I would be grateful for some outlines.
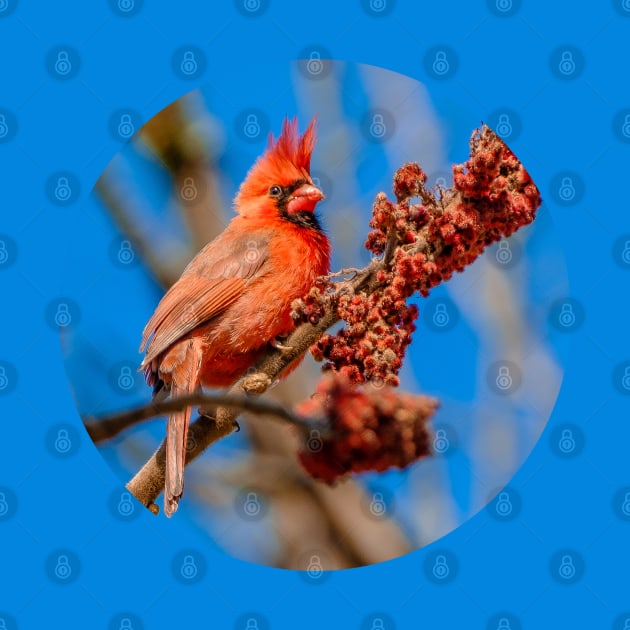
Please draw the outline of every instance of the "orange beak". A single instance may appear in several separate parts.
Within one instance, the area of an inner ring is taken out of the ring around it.
[[[311,184],[304,184],[295,190],[288,201],[287,208],[287,212],[291,214],[296,212],[305,211],[313,212],[316,205],[320,200],[324,199],[324,195],[320,189]]]

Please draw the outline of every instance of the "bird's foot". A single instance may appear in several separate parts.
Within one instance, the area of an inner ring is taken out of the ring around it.
[[[272,382],[270,377],[266,374],[262,372],[256,372],[246,376],[243,380],[242,385],[243,388],[246,393],[263,394],[271,386]]]
[[[271,346],[282,351],[287,352],[293,350],[293,346],[287,346],[282,344],[280,340],[280,339],[282,339],[277,337],[270,341]]]

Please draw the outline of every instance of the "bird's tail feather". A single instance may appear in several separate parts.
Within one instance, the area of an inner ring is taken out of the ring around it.
[[[187,438],[191,412],[191,408],[189,407],[184,410],[169,415],[167,423],[165,480],[164,499],[164,513],[169,517],[176,512],[184,487],[184,474],[187,449]],[[173,371],[173,379],[170,391],[171,398],[193,393],[199,387],[199,369],[201,356],[193,341],[186,351],[184,362]]]

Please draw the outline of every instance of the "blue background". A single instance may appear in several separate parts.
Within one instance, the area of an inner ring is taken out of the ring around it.
[[[625,65],[630,24],[630,4],[608,3],[582,17],[572,3],[513,3],[502,13],[494,3],[467,3],[457,7],[398,2],[322,3],[307,12],[278,1],[262,2],[254,13],[233,2],[211,10],[200,3],[135,3],[135,9],[121,15],[116,3],[29,5],[0,1],[0,110],[10,131],[0,138],[1,231],[8,253],[0,261],[2,340],[0,362],[6,380],[0,394],[2,431],[0,484],[6,503],[0,506],[0,614],[7,628],[40,628],[53,622],[64,627],[120,628],[126,617],[134,628],[164,628],[190,624],[246,628],[253,618],[259,628],[319,627],[379,628],[429,627],[499,628],[503,618],[514,628],[597,627],[623,628],[629,611],[627,536],[630,518],[623,509],[630,482],[627,460],[628,429],[623,422],[629,400],[623,379],[630,352],[627,348],[625,289],[630,268],[622,256],[628,232],[622,187],[630,140],[622,131],[630,103]],[[312,579],[302,573],[270,569],[235,560],[190,533],[181,541],[151,515],[138,512],[133,519],[118,519],[110,506],[121,486],[84,433],[68,387],[56,328],[50,325],[50,304],[63,295],[69,245],[81,236],[81,202],[119,147],[108,128],[111,112],[128,107],[147,120],[166,105],[233,63],[263,58],[282,63],[301,56],[311,47],[327,50],[332,58],[377,65],[415,78],[444,95],[445,102],[464,102],[481,120],[504,108],[517,112],[520,131],[510,143],[541,188],[565,254],[572,298],[584,311],[584,323],[574,332],[559,399],[543,436],[511,483],[520,496],[519,517],[505,522],[481,512],[443,539],[403,558],[372,567],[325,574],[325,579]],[[192,45],[204,53],[198,76],[186,79],[172,70],[177,51]],[[66,204],[51,203],[51,185],[61,174],[69,173],[74,197]],[[558,456],[557,433],[570,424],[580,444],[571,458]],[[71,46],[72,72],[63,80],[51,70],[60,46]],[[441,77],[430,72],[437,50],[446,50],[452,71]],[[62,424],[70,433],[72,447],[63,457],[52,445]],[[567,173],[575,183],[576,197],[567,205],[557,193]],[[432,577],[437,555],[448,559],[451,575],[437,583]],[[196,558],[196,579],[182,580],[179,568],[188,554]],[[574,67],[569,76],[558,71],[563,51],[573,50]],[[54,573],[61,556],[67,556],[72,576],[64,580]],[[563,579],[558,569],[567,555],[575,570],[571,579]]]

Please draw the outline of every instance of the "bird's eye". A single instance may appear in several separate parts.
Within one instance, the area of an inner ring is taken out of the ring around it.
[[[269,191],[269,195],[272,197],[280,197],[282,193],[282,189],[279,185],[275,185],[270,187]]]

